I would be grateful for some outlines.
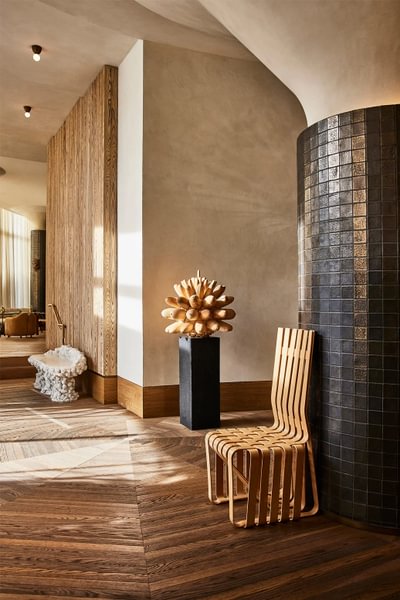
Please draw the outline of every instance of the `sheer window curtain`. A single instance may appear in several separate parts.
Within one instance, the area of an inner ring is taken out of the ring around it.
[[[22,216],[5,209],[0,209],[0,306],[7,308],[21,308],[30,306],[30,229],[28,220]]]

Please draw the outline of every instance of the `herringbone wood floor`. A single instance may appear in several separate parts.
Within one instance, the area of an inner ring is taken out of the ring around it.
[[[212,506],[207,503],[203,432],[192,432],[180,425],[177,418],[140,420],[117,406],[102,406],[87,398],[70,405],[56,405],[31,390],[31,379],[1,382],[0,428],[0,599],[15,600],[86,598],[132,600],[235,600],[287,600],[398,599],[400,592],[400,540],[392,536],[358,530],[336,523],[321,515],[298,522],[251,530],[235,530],[228,521],[226,506]],[[237,413],[223,415],[223,425],[266,419],[266,414]]]

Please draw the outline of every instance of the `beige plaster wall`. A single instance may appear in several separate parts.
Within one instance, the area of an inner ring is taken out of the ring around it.
[[[247,381],[269,379],[271,375],[277,325],[295,326],[297,321],[296,153],[296,138],[307,122],[297,98],[261,64],[190,51],[144,42],[143,230],[144,386],[178,383],[178,337],[163,332],[167,323],[160,315],[165,296],[174,294],[173,283],[193,275],[200,269],[202,274],[225,284],[229,294],[235,296],[233,307],[237,311],[233,332],[221,335],[221,381]]]

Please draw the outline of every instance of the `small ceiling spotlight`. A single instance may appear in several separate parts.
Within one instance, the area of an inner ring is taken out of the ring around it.
[[[34,57],[32,57],[35,62],[39,62],[41,60],[41,56],[40,55],[42,51],[42,47],[39,45],[32,45],[31,48],[32,48],[33,56]]]
[[[24,106],[23,108],[24,112],[24,116],[27,118],[30,118],[31,114],[32,107],[30,106]]]

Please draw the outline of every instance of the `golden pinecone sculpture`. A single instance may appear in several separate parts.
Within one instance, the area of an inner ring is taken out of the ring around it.
[[[234,310],[226,307],[233,302],[235,297],[224,295],[225,286],[201,276],[197,270],[197,276],[173,285],[178,297],[166,297],[165,301],[169,308],[162,310],[161,315],[174,322],[167,326],[165,330],[168,333],[175,333],[187,335],[193,337],[205,337],[217,332],[227,332],[232,330],[232,325],[226,321],[234,318],[236,314]]]

